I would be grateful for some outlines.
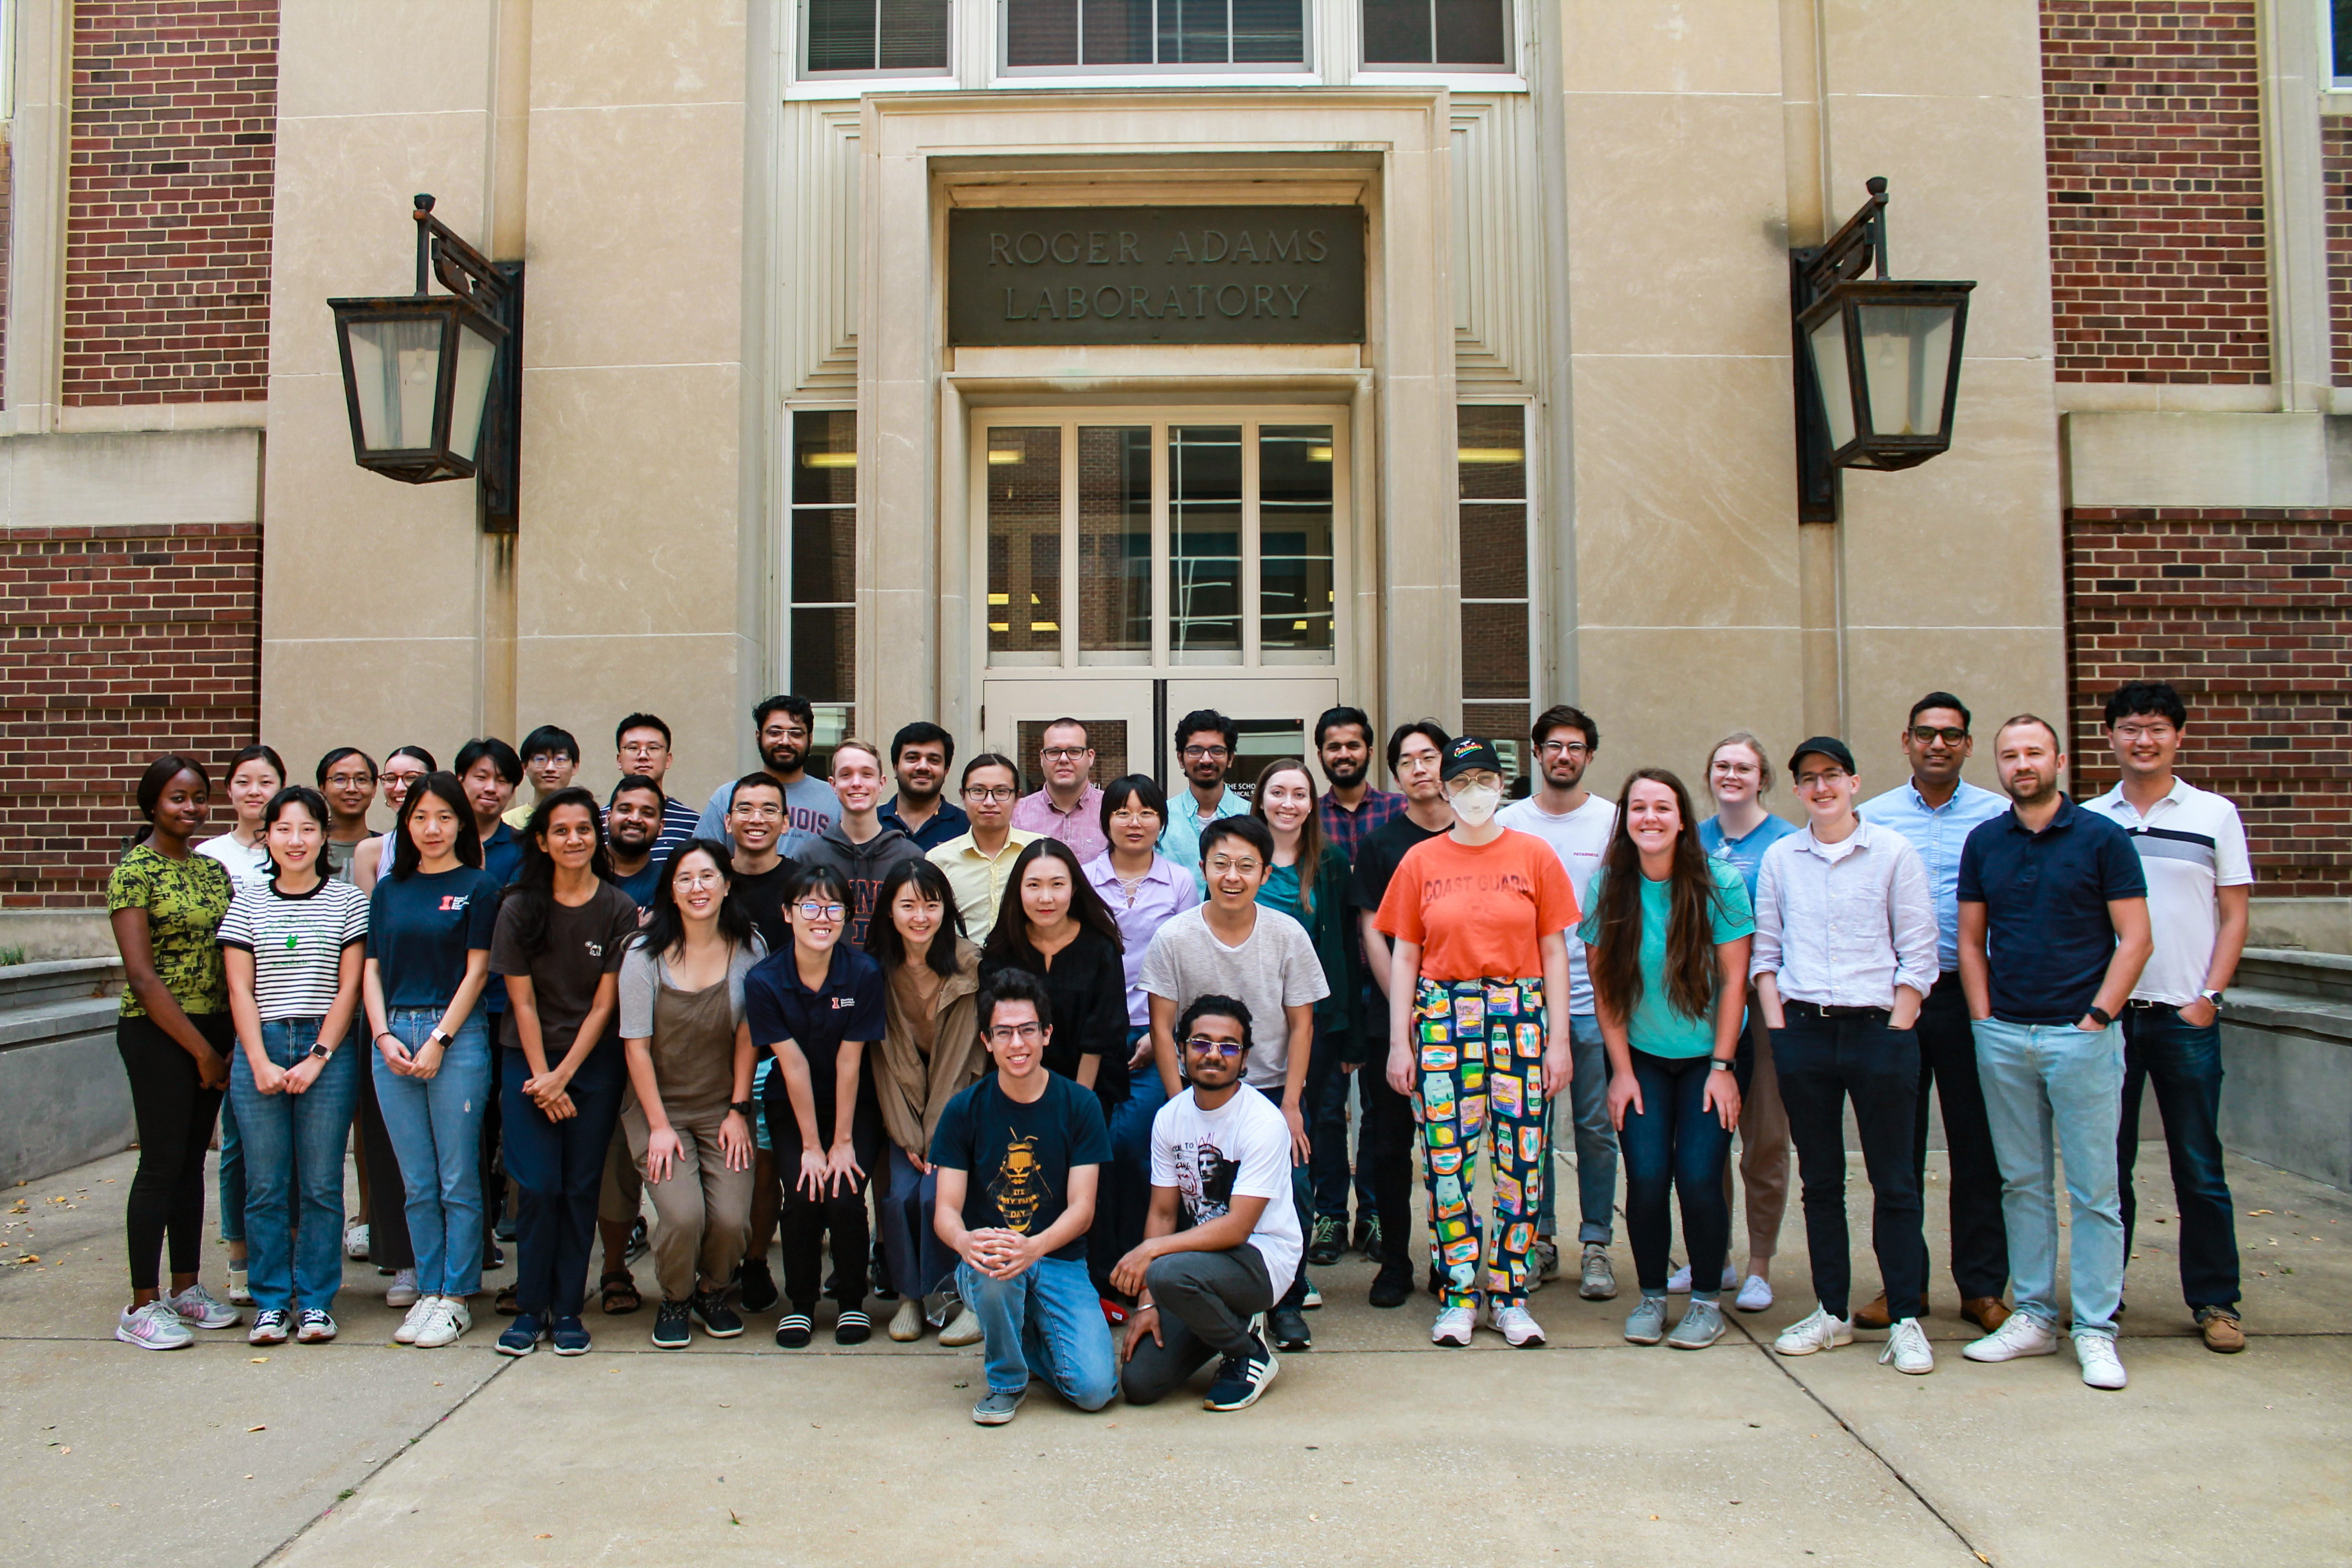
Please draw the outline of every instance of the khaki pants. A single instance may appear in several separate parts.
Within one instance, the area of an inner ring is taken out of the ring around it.
[[[1779,1237],[1787,1205],[1790,1176],[1791,1147],[1789,1123],[1781,1100],[1769,1037],[1760,1009],[1750,1008],[1748,1017],[1753,1058],[1739,1122],[1739,1179],[1745,1193],[1749,1256],[1769,1260],[1776,1255]],[[1733,1198],[1732,1171],[1726,1165],[1725,1194],[1727,1205]]]
[[[728,1108],[721,1104],[691,1110],[667,1107],[671,1125],[681,1142],[681,1152],[667,1181],[645,1180],[643,1191],[652,1198],[657,1220],[651,1238],[656,1278],[664,1300],[683,1302],[700,1285],[723,1289],[744,1255],[753,1184],[751,1169],[728,1170],[718,1136]],[[637,1173],[643,1175],[651,1127],[633,1094],[623,1110],[622,1123]]]
[[[632,1225],[641,1213],[643,1184],[641,1174],[632,1155],[624,1124],[616,1121],[603,1176],[597,1217],[600,1225]]]

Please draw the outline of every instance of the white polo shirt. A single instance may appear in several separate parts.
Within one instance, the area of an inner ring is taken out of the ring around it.
[[[2180,1007],[2193,1002],[2201,994],[2218,934],[2217,888],[2251,885],[2254,879],[2244,831],[2236,806],[2224,796],[2197,788],[2177,777],[2171,790],[2143,816],[2116,788],[2084,804],[2085,809],[2102,814],[2127,834],[2139,853],[2147,880],[2154,950],[2132,993],[2133,998]]]

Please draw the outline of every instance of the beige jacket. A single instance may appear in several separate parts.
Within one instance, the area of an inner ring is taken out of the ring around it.
[[[898,985],[886,984],[886,1032],[879,1045],[875,1080],[886,1130],[896,1145],[928,1156],[929,1142],[946,1104],[958,1092],[979,1079],[987,1067],[986,1052],[979,1038],[977,1014],[979,949],[968,940],[958,939],[956,973],[945,978],[933,1004],[936,1030],[934,1048],[928,1062],[918,1045],[903,1008]]]

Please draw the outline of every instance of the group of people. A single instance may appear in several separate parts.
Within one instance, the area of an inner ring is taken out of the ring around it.
[[[1885,1331],[1882,1363],[1931,1372],[1922,1196],[1931,1093],[1949,1149],[1953,1278],[1979,1362],[2050,1353],[2068,1331],[2086,1384],[2113,1389],[2140,1098],[2152,1082],[2171,1148],[2184,1293],[2210,1349],[2242,1349],[2233,1226],[2218,1141],[2219,1011],[2245,937],[2251,868],[2235,808],[2175,773],[2189,716],[2168,685],[2131,683],[2106,708],[2119,784],[2080,805],[2059,790],[2063,739],[2030,713],[1993,731],[2000,795],[1960,778],[1976,740],[1966,704],[1941,691],[1915,703],[1901,739],[1911,778],[1866,801],[1847,744],[1814,736],[1786,759],[1802,821],[1765,808],[1776,768],[1755,735],[1728,735],[1706,759],[1707,817],[1673,772],[1635,768],[1612,802],[1586,789],[1601,731],[1572,706],[1539,715],[1523,794],[1494,743],[1419,721],[1397,726],[1380,751],[1394,791],[1375,788],[1373,723],[1345,706],[1316,720],[1312,757],[1280,758],[1236,788],[1237,725],[1205,710],[1174,727],[1181,789],[1134,773],[1097,785],[1083,723],[1046,726],[1033,794],[1003,754],[966,759],[935,723],[833,744],[828,778],[811,772],[812,705],[779,696],[754,710],[760,765],[695,807],[668,795],[669,729],[640,712],[615,729],[619,781],[601,798],[577,784],[580,745],[561,729],[467,742],[446,771],[424,748],[331,751],[303,784],[263,745],[230,761],[231,831],[205,838],[212,776],[192,757],[159,757],[137,789],[146,827],[113,874],[108,900],[128,976],[119,1035],[141,1137],[128,1218],[132,1294],[117,1337],[155,1350],[244,1321],[254,1344],[331,1340],[345,1250],[389,1273],[400,1342],[432,1348],[463,1337],[504,1234],[519,1251],[499,1350],[582,1354],[591,1266],[608,1316],[638,1308],[632,1236],[650,1201],[657,1347],[744,1333],[743,1312],[777,1311],[776,1343],[808,1346],[827,1298],[836,1344],[869,1339],[868,1297],[893,1302],[889,1337],[984,1346],[980,1423],[1011,1421],[1034,1377],[1084,1409],[1165,1398],[1211,1363],[1209,1408],[1247,1406],[1311,1338],[1317,1268],[1357,1249],[1376,1264],[1370,1304],[1403,1307],[1426,1275],[1436,1345],[1544,1344],[1529,1298],[1560,1270],[1551,1106],[1564,1100],[1574,1157],[1579,1293],[1612,1300],[1618,1168],[1638,1286],[1625,1339],[1702,1350],[1725,1332],[1724,1304],[1764,1310],[1794,1148],[1817,1305],[1775,1342],[1800,1356]],[[1843,1201],[1850,1101],[1872,1190],[1880,1295],[1855,1307]],[[200,1282],[205,1152],[217,1119],[229,1300]],[[2063,1150],[2071,1219],[2071,1302],[2061,1305],[2053,1150]],[[356,1129],[365,1216],[346,1234],[342,1161]],[[1735,1131],[1748,1237],[1745,1271],[1730,1262]],[[1417,1147],[1427,1228],[1412,1213]]]

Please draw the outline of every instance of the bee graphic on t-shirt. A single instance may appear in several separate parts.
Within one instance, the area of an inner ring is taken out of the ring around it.
[[[1037,1138],[1034,1135],[1013,1139],[1007,1146],[995,1178],[989,1192],[1007,1228],[1025,1235],[1048,1194],[1036,1149]]]

